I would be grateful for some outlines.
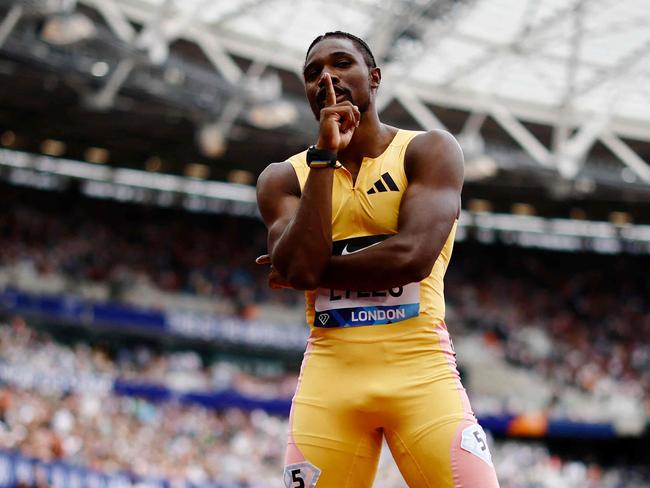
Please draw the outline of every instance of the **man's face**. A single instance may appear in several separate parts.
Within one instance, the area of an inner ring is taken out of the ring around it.
[[[361,53],[351,40],[343,38],[325,38],[314,46],[307,57],[303,73],[306,95],[312,110],[317,120],[320,118],[320,110],[324,107],[326,95],[324,80],[324,73],[330,73],[336,97],[337,103],[347,100],[356,105],[362,114],[368,109],[373,95],[374,87],[378,86],[378,79],[375,85],[374,79]]]

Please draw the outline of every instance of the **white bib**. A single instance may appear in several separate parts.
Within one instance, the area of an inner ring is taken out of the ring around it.
[[[419,314],[420,292],[420,285],[418,281],[388,290],[362,291],[320,289],[316,290],[314,327],[342,327],[391,324],[415,317]],[[335,241],[332,252],[336,255],[344,255],[358,252],[378,244],[388,236],[381,235]]]

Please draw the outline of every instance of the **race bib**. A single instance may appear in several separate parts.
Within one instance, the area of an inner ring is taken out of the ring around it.
[[[316,289],[314,327],[341,327],[375,325],[380,325],[394,323],[418,316],[419,312],[420,290],[420,283],[411,283],[386,290],[360,291],[325,289]],[[382,235],[349,239],[335,242],[333,246],[333,255],[345,255],[361,251],[380,242],[389,236]]]

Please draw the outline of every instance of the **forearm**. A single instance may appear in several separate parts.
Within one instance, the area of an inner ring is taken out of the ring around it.
[[[332,251],[332,239],[331,214],[332,202],[331,198],[333,177],[334,170],[330,168],[311,170],[301,194],[299,205],[296,212],[292,219],[279,236],[269,235],[275,241],[269,245],[273,267],[295,287],[301,289],[308,289],[317,287],[320,277],[330,260]]]
[[[396,235],[387,239],[379,244],[358,252],[342,256],[332,256],[319,281],[319,286],[324,288],[359,291],[384,290],[422,280],[429,274],[434,261],[423,260],[417,250],[417,246],[400,236]]]

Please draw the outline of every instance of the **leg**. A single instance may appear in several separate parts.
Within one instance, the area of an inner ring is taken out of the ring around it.
[[[381,446],[382,433],[378,430],[362,433],[345,427],[345,423],[334,422],[330,415],[320,415],[317,419],[312,416],[313,412],[301,412],[302,409],[294,404],[294,420],[304,414],[305,418],[311,417],[311,422],[298,428],[300,422],[295,422],[287,449],[284,474],[285,488],[370,488],[374,482]]]
[[[308,346],[303,363],[299,384],[293,401],[290,419],[290,429],[285,462],[284,479],[284,488],[370,488],[374,480],[381,448],[382,432],[367,421],[359,410],[359,389],[352,374],[336,374],[331,361],[316,354]]]
[[[456,368],[454,353],[445,327],[436,330],[439,347],[435,353],[422,356],[413,362],[414,370],[423,373],[419,381],[406,385],[393,409],[396,413],[385,428],[386,439],[395,460],[404,478],[410,487],[427,488],[499,488],[484,432],[476,421]]]
[[[484,432],[476,422],[471,420],[462,420],[448,423],[430,429],[420,437],[394,431],[386,432],[387,441],[396,462],[409,487],[448,488],[498,488],[499,486],[494,468],[490,456]]]

